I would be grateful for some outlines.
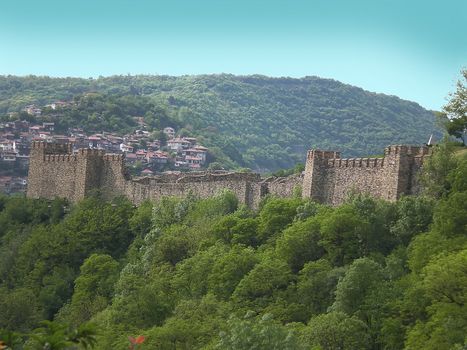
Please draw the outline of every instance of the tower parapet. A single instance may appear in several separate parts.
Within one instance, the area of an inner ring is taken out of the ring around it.
[[[308,151],[303,184],[302,197],[311,198],[319,202],[336,205],[341,203],[351,191],[356,191],[370,194],[376,197],[394,201],[404,194],[412,194],[419,190],[416,175],[422,165],[424,158],[430,153],[427,147],[400,145],[393,145],[385,148],[384,157],[380,158],[341,158],[338,152],[315,150]]]

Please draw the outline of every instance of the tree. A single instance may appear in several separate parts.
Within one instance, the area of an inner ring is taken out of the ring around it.
[[[349,205],[343,205],[325,216],[321,221],[321,238],[320,243],[326,251],[329,260],[334,264],[340,266],[346,265],[355,259],[364,256],[367,239],[369,237],[370,227],[368,220],[359,214],[356,209]]]
[[[82,263],[80,276],[76,279],[74,292],[69,309],[70,313],[67,318],[71,323],[76,325],[89,320],[92,316],[106,307],[113,296],[114,286],[117,280],[119,271],[119,264],[111,256],[104,254],[93,254]]]
[[[84,323],[75,328],[69,327],[68,325],[50,321],[42,321],[41,326],[33,331],[30,335],[31,340],[27,343],[26,348],[40,350],[44,349],[53,350],[69,350],[77,348],[80,349],[91,349],[95,346],[97,333],[94,324]]]
[[[270,302],[276,293],[287,289],[288,286],[294,277],[288,265],[283,261],[276,258],[265,258],[261,263],[257,264],[239,283],[233,295],[233,299],[240,302],[249,302],[251,304],[264,306],[266,303]]]
[[[426,309],[428,317],[417,321],[408,333],[405,349],[410,350],[420,349],[435,350],[453,349],[458,347],[460,350],[465,344],[467,328],[467,249],[449,254],[444,254],[433,260],[424,268],[420,286],[424,293],[429,299],[429,304]]]
[[[310,315],[314,315],[325,312],[332,303],[334,299],[335,288],[340,278],[342,278],[345,272],[345,268],[333,268],[329,261],[321,258],[320,260],[306,263],[302,270],[299,273],[297,287],[297,292],[300,302],[305,306],[306,310]]]
[[[451,135],[462,140],[463,144],[466,145],[467,135],[467,68],[461,71],[462,78],[457,82],[457,88],[455,92],[450,94],[450,100],[443,108],[444,116],[446,117],[445,122],[446,131]]]
[[[329,350],[353,350],[357,349],[361,350],[370,349],[370,343],[366,325],[355,317],[351,317],[341,312],[332,312],[327,314],[323,314],[315,317],[310,320],[307,326],[303,331],[303,338],[307,344],[313,345],[312,349]]]
[[[279,256],[285,259],[293,271],[298,272],[306,262],[320,259],[324,254],[324,250],[318,243],[321,237],[320,230],[320,222],[313,217],[303,221],[299,221],[295,222],[285,230],[282,235],[277,241],[276,246],[276,250]]]
[[[292,222],[297,210],[301,203],[301,199],[268,198],[261,210],[259,216],[259,237],[263,242],[265,241],[279,232]]]
[[[383,271],[380,265],[368,258],[362,258],[356,260],[352,263],[342,279],[337,284],[335,301],[332,307],[333,310],[345,313],[351,315],[358,313],[366,298],[371,291],[383,282]]]
[[[449,180],[449,174],[457,167],[458,162],[454,154],[453,144],[446,137],[441,142],[434,147],[432,154],[424,163],[420,177],[420,181],[423,187],[423,192],[427,195],[436,199],[440,198],[447,195],[451,189],[451,184]]]
[[[224,350],[248,350],[252,349],[263,350],[294,350],[303,349],[299,342],[298,338],[292,330],[274,321],[272,314],[266,314],[258,319],[254,317],[254,313],[249,311],[242,320],[233,316],[227,321],[227,330],[220,333],[220,338],[215,349]]]
[[[247,248],[241,246],[235,246],[225,254],[219,257],[214,263],[211,274],[208,277],[208,282],[209,290],[222,299],[228,299],[244,276],[253,269],[258,260],[253,249],[249,247]]]

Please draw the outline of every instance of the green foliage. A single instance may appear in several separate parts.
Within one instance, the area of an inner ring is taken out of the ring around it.
[[[333,310],[351,315],[355,314],[359,310],[366,299],[369,293],[383,282],[383,272],[381,267],[375,262],[368,258],[360,258],[362,259],[357,259],[350,265],[343,278],[338,282],[335,295],[335,302],[332,307]]]
[[[327,215],[321,221],[321,239],[320,244],[324,247],[331,262],[339,266],[345,265],[357,258],[364,256],[365,250],[366,240],[369,236],[370,228],[370,224],[367,219],[359,214],[356,209],[348,205],[343,205]]]
[[[119,270],[119,264],[111,256],[104,254],[93,254],[86,259],[80,269],[80,274],[76,281],[73,296],[70,305],[62,311],[62,317],[69,321],[71,324],[78,325],[88,320],[98,312],[106,308],[114,294],[114,286],[118,278]]]
[[[292,222],[298,207],[302,204],[300,199],[293,198],[293,199],[272,198],[268,198],[262,207],[259,216],[259,228],[258,235],[261,241],[264,242],[269,238],[274,236]]]
[[[213,265],[212,270],[208,278],[208,286],[210,291],[220,298],[228,299],[244,276],[254,267],[257,262],[257,258],[253,249],[240,246],[234,246],[231,250],[217,258]]]
[[[456,91],[450,94],[450,100],[443,108],[445,118],[445,127],[447,132],[451,135],[462,140],[464,146],[466,145],[467,131],[467,69],[463,69],[461,73],[462,74],[461,78],[457,83],[457,87]]]
[[[215,349],[230,350],[247,350],[251,349],[266,350],[274,349],[275,350],[297,350],[302,348],[297,337],[292,330],[285,327],[274,321],[271,314],[265,314],[259,320],[253,317],[254,313],[248,312],[243,319],[232,317],[227,321],[227,331],[220,333],[220,339]]]
[[[55,121],[58,130],[65,130],[69,127],[81,127],[90,132],[114,131],[119,132],[129,131],[137,127],[134,117],[144,117],[145,122],[157,132],[166,126],[176,127],[181,135],[187,134],[197,137],[210,150],[209,159],[216,162],[211,169],[246,167],[264,172],[293,167],[297,163],[302,161],[307,148],[318,145],[324,149],[341,149],[352,156],[375,154],[389,144],[417,144],[435,130],[435,118],[433,113],[412,102],[402,100],[396,97],[372,93],[336,81],[314,77],[307,77],[299,79],[285,78],[270,78],[263,76],[237,76],[223,74],[178,77],[158,76],[116,76],[94,79],[0,76],[0,89],[2,96],[0,103],[0,115],[5,115],[4,120],[8,119],[7,112],[18,112],[27,105],[35,103],[40,106],[59,100],[75,101],[75,105],[57,110],[44,110],[40,120]]]
[[[48,321],[43,321],[40,328],[35,329],[33,333],[30,336],[30,340],[26,343],[27,348],[40,350],[42,349],[59,350],[74,349],[72,348],[84,349],[93,348],[96,343],[96,330],[94,325],[90,324],[83,324],[77,328],[71,328],[64,324]]]
[[[435,146],[431,155],[424,164],[420,178],[421,184],[422,182],[424,192],[429,196],[436,198],[440,198],[448,194],[451,189],[451,184],[449,180],[449,174],[458,166],[456,157],[454,155],[454,148],[452,143],[445,138],[442,142]]]
[[[467,323],[467,302],[466,298],[467,294],[467,248],[461,251],[440,256],[436,260],[432,260],[424,269],[422,274],[421,287],[430,302],[426,309],[428,315],[427,319],[418,320],[414,326],[408,333],[406,348],[411,350],[421,348],[433,350],[438,349],[451,349],[457,346],[461,347],[466,345]]]
[[[391,233],[395,235],[400,243],[407,245],[415,235],[422,233],[427,231],[432,220],[434,203],[432,199],[425,197],[414,197],[409,196],[401,198],[396,204],[397,218],[391,228]]]
[[[263,306],[279,293],[287,289],[294,277],[288,265],[284,262],[280,260],[272,258],[267,258],[255,266],[240,282],[235,290],[233,297],[237,302],[244,302],[248,305],[256,305]]]
[[[0,197],[0,217],[3,226],[0,241],[0,334],[20,349],[52,347],[73,349],[86,348],[123,350],[128,348],[128,336],[144,335],[146,340],[137,348],[188,349],[242,348],[275,349],[463,349],[467,330],[466,305],[467,286],[465,267],[467,263],[465,160],[459,158],[443,176],[444,192],[439,199],[425,196],[400,198],[395,204],[355,194],[343,205],[333,208],[295,198],[268,198],[254,211],[239,204],[229,191],[205,200],[190,196],[184,199],[166,198],[157,203],[146,203],[135,209],[128,201],[121,199],[108,203],[94,196],[68,208],[60,201],[51,202],[15,197]],[[94,323],[99,331],[94,340],[93,330],[86,327],[88,321]],[[54,320],[53,324],[38,324],[43,319]]]
[[[345,273],[345,268],[334,268],[328,260],[322,259],[315,261],[306,263],[298,275],[297,290],[298,298],[305,308],[309,315],[315,315],[326,312],[333,302],[336,287],[339,280]]]
[[[303,332],[303,337],[307,343],[314,347],[311,349],[330,350],[335,350],[340,349],[344,350],[365,349],[371,349],[369,338],[366,332],[366,325],[361,321],[354,317],[350,317],[341,312],[332,312],[327,314],[323,314],[312,318]]]
[[[300,270],[306,262],[320,259],[324,254],[324,250],[319,244],[321,236],[320,231],[320,224],[318,220],[312,217],[304,221],[299,221],[295,222],[284,231],[281,237],[277,240],[276,249],[279,256],[283,258],[287,262],[294,272],[296,272]]]

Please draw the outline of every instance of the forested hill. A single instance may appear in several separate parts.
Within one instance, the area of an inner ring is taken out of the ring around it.
[[[161,124],[171,124],[201,138],[202,142],[213,150],[215,157],[232,167],[250,167],[256,170],[274,170],[281,167],[290,167],[298,161],[303,161],[307,149],[313,146],[330,149],[338,149],[350,156],[377,154],[387,145],[404,143],[415,144],[423,143],[436,128],[434,115],[417,104],[396,97],[373,93],[333,80],[311,77],[298,79],[286,78],[271,78],[263,76],[238,76],[224,74],[218,75],[184,76],[179,77],[161,76],[117,76],[94,79],[2,76],[0,80],[0,114],[19,110],[29,104],[43,105],[58,100],[70,100],[87,92],[94,92],[115,98],[130,98],[134,101],[143,100],[143,110],[136,108],[134,113],[142,114],[148,119],[162,119]],[[122,126],[115,122],[115,115],[109,129],[121,130]],[[107,113],[105,118],[112,119],[112,113]]]

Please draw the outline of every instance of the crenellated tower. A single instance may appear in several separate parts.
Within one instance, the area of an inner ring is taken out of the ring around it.
[[[418,179],[417,175],[429,150],[427,147],[396,145],[385,148],[384,158],[341,158],[339,152],[316,150],[308,150],[302,190],[302,198],[309,198],[322,203],[337,205],[343,202],[350,192],[368,193],[373,196],[392,201],[396,200],[405,194],[416,194],[419,190]]]

